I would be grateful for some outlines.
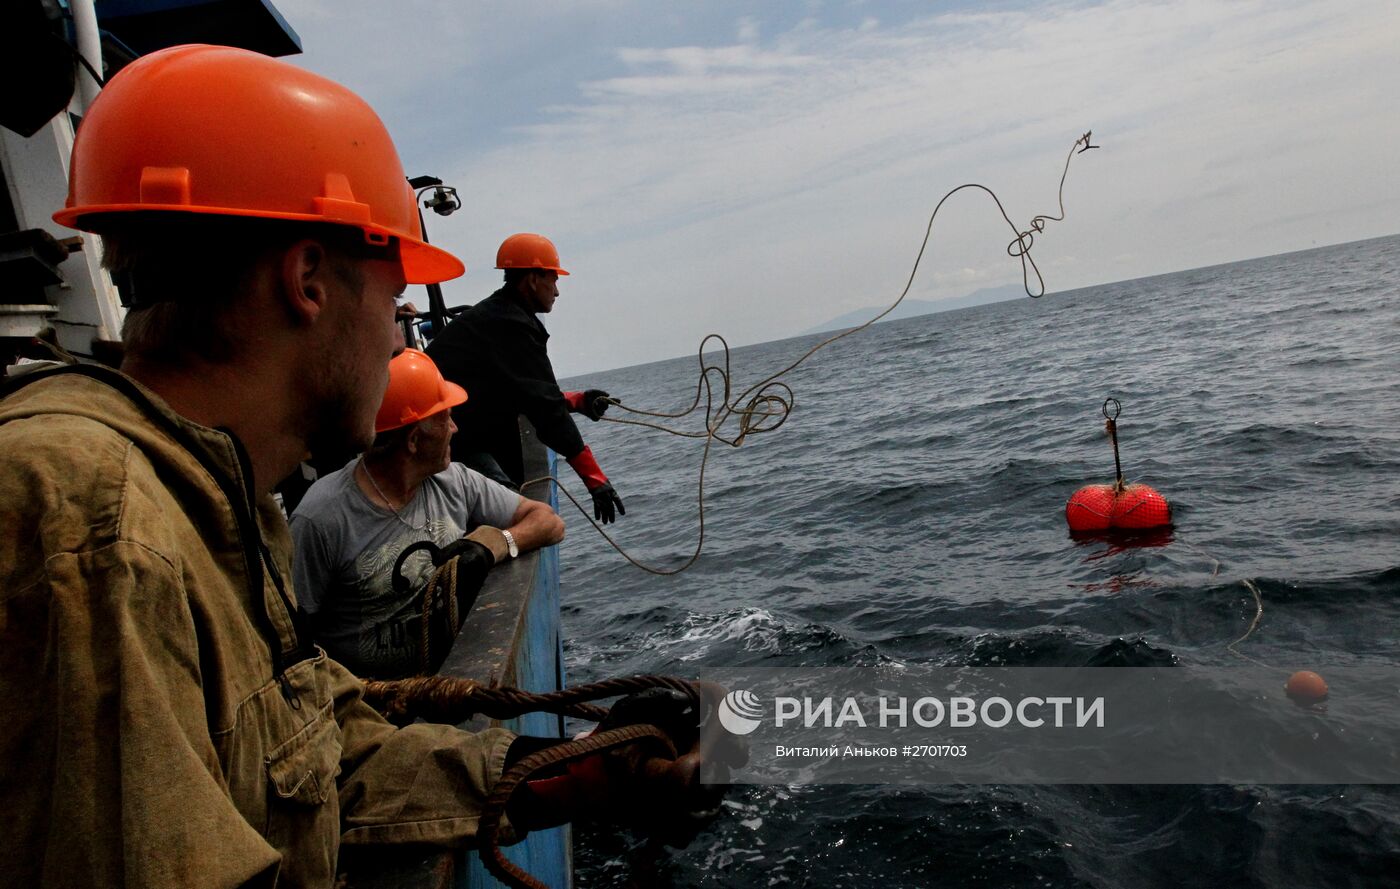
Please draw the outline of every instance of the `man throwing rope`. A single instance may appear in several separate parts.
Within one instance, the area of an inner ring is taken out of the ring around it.
[[[450,409],[468,400],[468,392],[444,379],[428,355],[410,348],[389,362],[389,384],[375,422],[376,440],[361,458],[315,482],[290,519],[295,545],[294,574],[299,603],[308,615],[316,642],[360,677],[395,678],[435,670],[458,626],[448,626],[448,602],[424,603],[436,567],[429,551],[404,552],[427,541],[435,552],[455,546],[457,560],[456,590],[442,590],[461,603],[456,612],[463,619],[489,568],[526,551],[560,542],[565,525],[548,504],[521,496],[450,459],[449,444],[456,429]],[[431,627],[422,626],[426,612]]]
[[[426,349],[449,380],[464,386],[473,398],[453,411],[460,430],[453,443],[453,457],[499,481],[519,487],[524,480],[517,417],[526,414],[544,443],[565,458],[584,483],[593,500],[595,518],[606,525],[625,512],[623,503],[580,435],[570,413],[580,413],[597,422],[610,405],[608,392],[595,389],[565,393],[559,389],[547,352],[548,334],[537,315],[549,313],[558,297],[558,277],[570,274],[561,267],[557,249],[548,238],[531,232],[509,236],[498,249],[496,268],[504,270],[504,286],[448,324]]]
[[[474,844],[482,806],[522,741],[501,728],[469,733],[447,725],[392,726],[363,701],[361,681],[310,642],[289,583],[291,536],[270,491],[309,452],[370,446],[392,356],[403,347],[393,314],[404,284],[441,281],[463,273],[461,261],[425,242],[396,150],[381,121],[363,100],[338,84],[267,56],[228,47],[182,46],[140,57],[113,77],[85,115],[73,149],[69,198],[57,221],[102,235],[105,262],[131,299],[121,373],[87,365],[30,374],[7,385],[0,407],[0,742],[0,887],[331,887],[341,843]],[[657,803],[682,810],[694,802],[683,756],[606,769],[590,787],[627,806],[660,777],[679,779],[681,791]],[[510,799],[501,837],[587,812],[565,806],[573,787]]]

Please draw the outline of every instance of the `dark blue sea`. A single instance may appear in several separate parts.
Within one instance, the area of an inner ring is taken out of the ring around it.
[[[705,478],[705,550],[695,566],[675,577],[649,576],[628,564],[574,514],[562,550],[565,651],[571,684],[640,672],[695,676],[719,666],[1146,666],[1238,664],[1225,647],[1243,633],[1256,612],[1246,579],[1261,592],[1265,617],[1241,650],[1286,670],[1400,664],[1400,237],[1389,237],[880,324],[828,347],[786,378],[797,396],[791,416],[779,430],[713,450]],[[736,786],[721,819],[688,848],[657,856],[633,839],[586,829],[577,834],[578,886],[1316,887],[1400,885],[1400,788],[1384,786],[982,786]],[[661,567],[683,563],[697,541],[697,479],[703,442],[605,422],[581,429],[628,507],[614,534],[635,558]],[[1109,395],[1123,404],[1118,424],[1125,476],[1155,486],[1173,502],[1177,529],[1165,545],[1124,547],[1069,538],[1062,508],[1077,486],[1114,477],[1100,406]],[[568,381],[606,389],[637,408],[675,412],[693,400],[699,363],[694,355]],[[735,349],[731,366],[737,391],[785,366],[823,337],[812,336]],[[703,429],[695,416],[674,426]]]

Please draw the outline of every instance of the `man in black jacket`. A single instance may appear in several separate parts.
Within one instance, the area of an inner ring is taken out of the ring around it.
[[[570,413],[578,412],[597,422],[609,406],[608,393],[597,389],[566,393],[560,390],[547,354],[548,333],[536,315],[550,312],[558,295],[557,278],[570,273],[560,267],[557,250],[549,239],[537,234],[521,233],[507,237],[498,250],[496,267],[505,271],[505,286],[449,323],[426,350],[447,379],[464,387],[471,397],[452,411],[459,430],[452,443],[452,458],[496,480],[517,487],[524,481],[517,416],[525,413],[545,444],[567,459],[592,495],[596,519],[606,525],[625,512],[622,502],[579,433]]]

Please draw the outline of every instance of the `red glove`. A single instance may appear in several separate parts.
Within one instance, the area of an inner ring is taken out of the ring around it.
[[[592,497],[595,510],[595,520],[605,524],[615,521],[617,515],[626,515],[623,503],[595,460],[589,447],[585,446],[579,453],[567,460],[584,482]]]
[[[593,455],[590,447],[586,446],[579,453],[566,459],[570,466],[574,469],[590,492],[610,483],[607,477],[602,471]]]

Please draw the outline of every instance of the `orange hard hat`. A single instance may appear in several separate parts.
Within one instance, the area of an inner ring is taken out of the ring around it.
[[[532,233],[517,233],[504,240],[498,250],[496,269],[539,269],[553,271],[560,275],[568,275],[569,272],[560,267],[558,252],[553,243],[547,238],[541,235]]]
[[[466,390],[457,384],[446,381],[430,357],[421,350],[407,349],[389,362],[389,382],[375,422],[376,434],[409,425],[465,402],[468,397]]]
[[[361,229],[367,243],[384,245],[397,238],[405,276],[409,283],[433,283],[455,278],[466,270],[457,257],[424,241],[413,194],[389,134],[371,107],[347,88],[296,66],[250,51],[224,46],[186,45],[158,51],[137,59],[113,77],[90,107],[75,136],[66,206],[52,218],[72,228],[101,231],[101,216],[143,211],[167,211],[338,224]]]

